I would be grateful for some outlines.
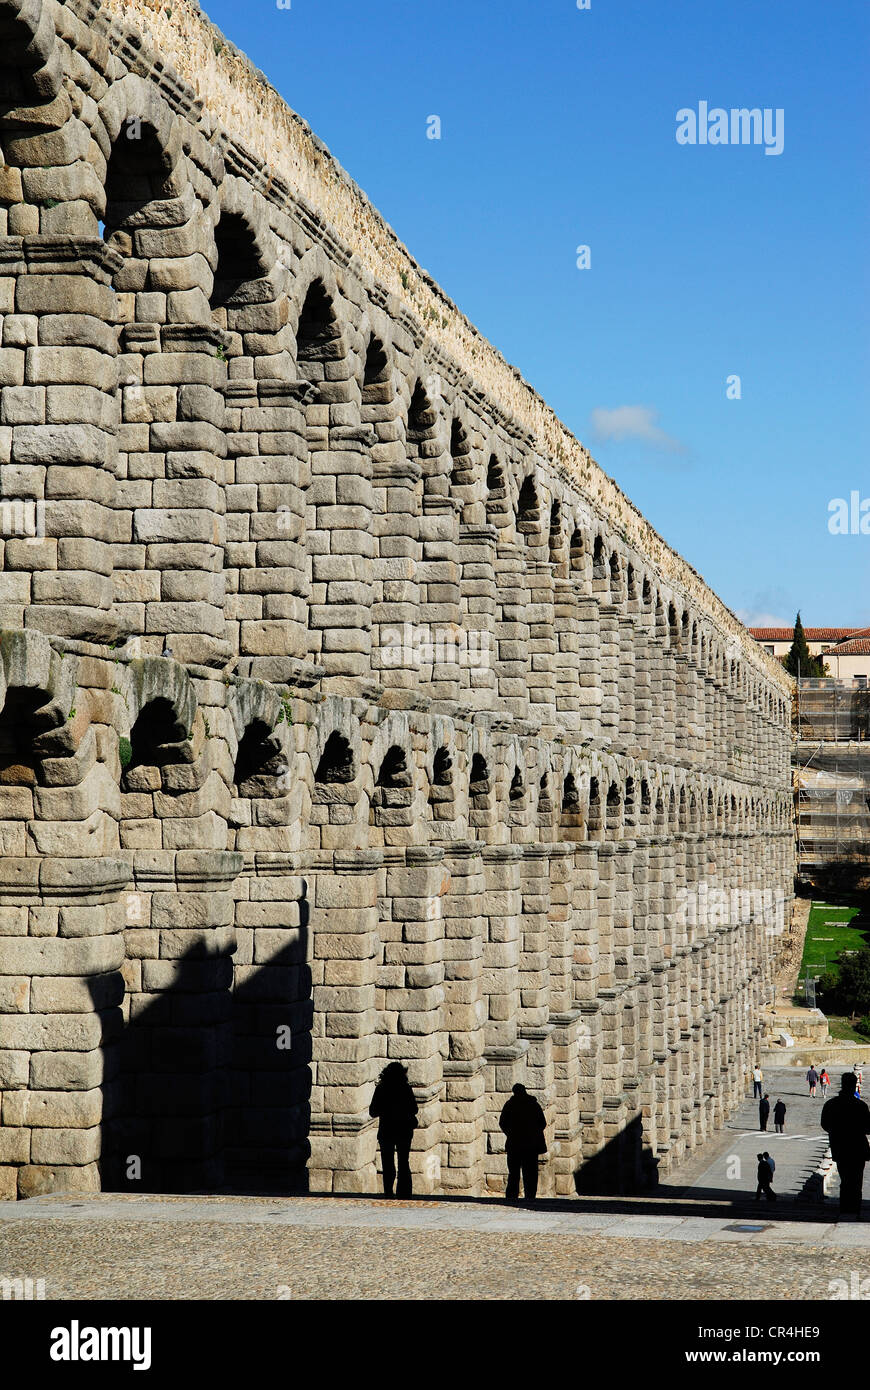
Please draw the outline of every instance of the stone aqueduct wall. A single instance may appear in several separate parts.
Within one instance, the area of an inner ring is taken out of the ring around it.
[[[667,547],[540,401],[424,275],[316,139],[186,0],[170,7],[1,0],[0,474],[3,532],[0,598],[0,1195],[131,1185],[146,1189],[300,1183],[338,1191],[373,1190],[377,1177],[371,1087],[386,1058],[406,1062],[421,1108],[413,1158],[417,1190],[481,1192],[504,1179],[498,1111],[518,1078],[539,1095],[550,1122],[544,1190],[571,1192],[576,1181],[631,1186],[661,1172],[725,1121],[755,1054],[777,933],[761,909],[774,893],[788,902],[793,878],[787,680],[689,567]]]

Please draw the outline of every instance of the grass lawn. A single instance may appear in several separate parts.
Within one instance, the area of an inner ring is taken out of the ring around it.
[[[835,958],[839,951],[848,950],[857,951],[870,944],[867,932],[850,927],[851,920],[858,915],[859,908],[853,906],[837,907],[814,901],[810,912],[799,978],[804,979],[808,971],[811,977],[819,976],[829,969],[834,975],[839,975],[839,965]]]
[[[867,1045],[870,1041],[867,1037],[856,1032],[846,1018],[828,1016],[828,1022],[830,1034],[835,1041],[848,1041],[857,1042]]]

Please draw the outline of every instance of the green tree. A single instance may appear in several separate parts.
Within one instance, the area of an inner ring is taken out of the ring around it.
[[[795,621],[793,641],[790,651],[782,660],[785,668],[792,676],[804,678],[815,677],[824,677],[826,673],[826,667],[823,660],[812,656],[809,651],[799,611]]]
[[[847,1011],[852,1020],[857,1015],[870,1015],[870,948],[865,947],[853,955],[839,953],[838,958],[840,966],[837,995],[843,1009]]]

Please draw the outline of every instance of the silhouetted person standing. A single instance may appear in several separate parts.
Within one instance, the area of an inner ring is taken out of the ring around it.
[[[770,1111],[769,1095],[766,1092],[759,1104],[759,1123],[761,1132],[765,1132],[767,1128],[767,1124]]]
[[[775,1104],[773,1114],[776,1132],[780,1133],[784,1133],[784,1124],[787,1107],[781,1098]]]
[[[381,1151],[384,1193],[391,1197],[395,1182],[397,1198],[411,1197],[412,1193],[412,1181],[409,1160],[409,1154],[418,1108],[405,1066],[398,1062],[391,1062],[381,1072],[369,1109],[370,1116],[379,1118],[378,1143]]]
[[[759,1201],[763,1191],[768,1201],[776,1201],[776,1196],[772,1188],[773,1170],[769,1157],[765,1154],[760,1153],[756,1155],[758,1160],[757,1175],[757,1187],[755,1199]]]
[[[538,1156],[546,1151],[546,1117],[537,1100],[529,1094],[524,1086],[518,1083],[512,1087],[513,1094],[503,1107],[499,1123],[506,1136],[506,1148],[508,1179],[505,1196],[508,1202],[516,1202],[519,1197],[519,1186],[521,1173],[525,1200],[531,1202],[536,1198],[538,1178]]]
[[[821,1112],[820,1123],[829,1135],[831,1151],[840,1176],[840,1217],[856,1220],[860,1218],[864,1166],[870,1154],[867,1136],[870,1131],[870,1108],[856,1096],[856,1077],[854,1072],[847,1072],[841,1077],[841,1094],[826,1101]]]

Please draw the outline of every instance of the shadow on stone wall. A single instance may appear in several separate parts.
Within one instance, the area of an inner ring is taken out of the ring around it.
[[[232,956],[208,956],[192,951],[177,961],[173,986],[151,996],[134,995],[131,1002],[146,1001],[123,1026],[120,1004],[104,1016],[104,1068],[101,1178],[103,1191],[180,1193],[197,1192],[305,1192],[309,1145],[313,1006],[311,971],[308,961],[307,902],[303,902],[303,922],[296,940],[235,985]]]
[[[583,1163],[574,1173],[575,1189],[579,1195],[627,1195],[652,1192],[658,1187],[658,1165],[656,1157],[644,1144],[642,1117],[637,1116],[596,1155]]]

